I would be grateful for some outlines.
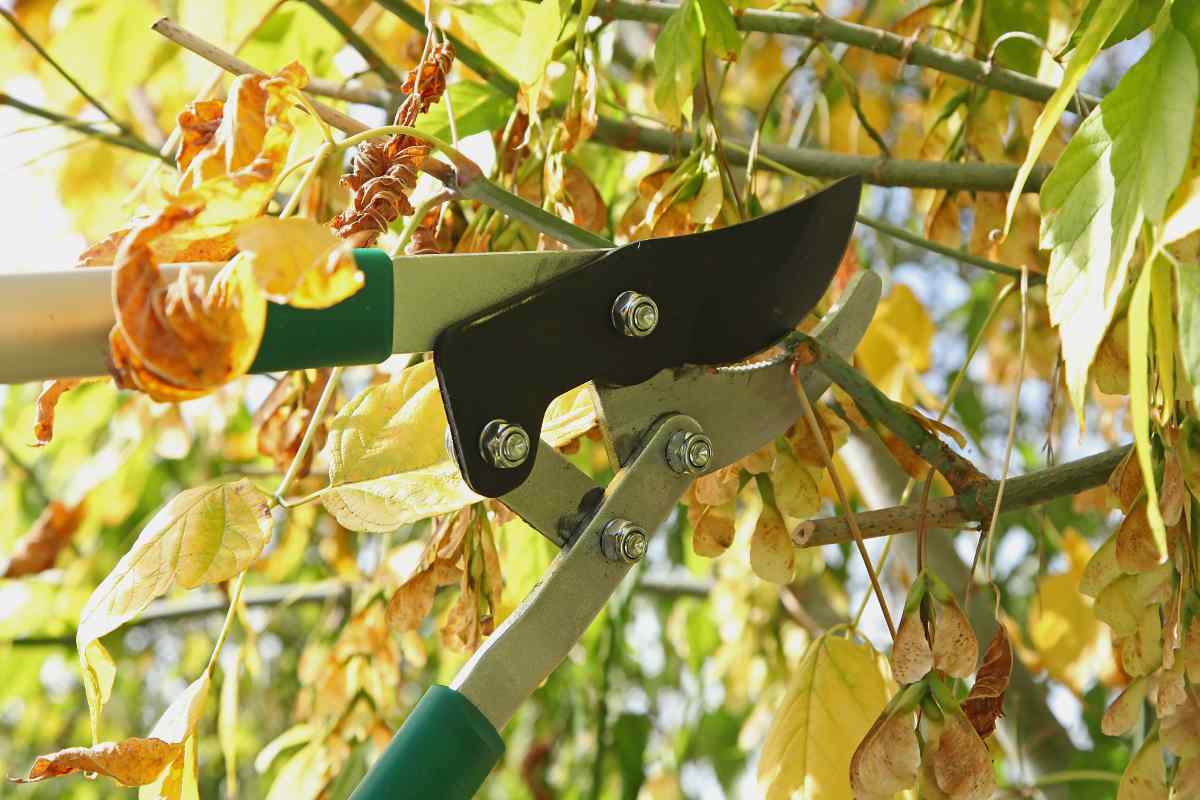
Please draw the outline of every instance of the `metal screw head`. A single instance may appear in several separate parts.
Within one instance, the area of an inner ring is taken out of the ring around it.
[[[491,466],[501,469],[511,469],[519,466],[527,460],[531,450],[531,441],[528,433],[519,425],[496,419],[486,425],[480,437],[480,450],[483,457]]]
[[[634,563],[640,560],[646,553],[648,537],[644,529],[632,522],[620,519],[614,519],[606,525],[601,534],[601,551],[608,560],[616,562]]]
[[[705,470],[711,461],[713,453],[712,440],[705,434],[680,431],[672,435],[668,442],[666,456],[668,463],[672,470],[681,475],[697,474]]]
[[[651,297],[632,290],[622,292],[615,300],[612,310],[612,319],[614,328],[626,336],[638,338],[646,336],[653,332],[659,322],[659,308]]]

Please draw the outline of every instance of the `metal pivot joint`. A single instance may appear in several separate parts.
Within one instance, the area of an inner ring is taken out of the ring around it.
[[[656,329],[659,319],[659,310],[657,304],[651,297],[632,290],[628,290],[621,293],[614,302],[612,310],[612,321],[616,330],[628,337],[639,338],[647,336]]]
[[[501,469],[510,469],[518,467],[526,461],[531,451],[531,443],[530,436],[522,426],[499,419],[491,421],[483,430],[480,437],[480,451],[485,460],[492,466]]]
[[[601,532],[601,552],[608,561],[631,563],[636,563],[645,555],[647,548],[647,532],[640,526],[627,520],[613,518]]]
[[[706,470],[713,457],[713,444],[711,438],[704,434],[679,431],[672,435],[667,445],[666,456],[667,461],[672,470],[681,475],[696,475]]]

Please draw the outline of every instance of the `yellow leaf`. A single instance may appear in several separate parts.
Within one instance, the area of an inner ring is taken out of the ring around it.
[[[352,530],[381,532],[437,514],[451,513],[480,499],[466,484],[445,449],[447,422],[432,361],[424,361],[405,370],[395,381],[368,388],[344,406],[329,425],[330,488],[321,496],[325,506],[343,526]],[[594,412],[586,388],[578,388],[557,398],[548,409],[544,423],[545,439],[559,447],[594,425]]]
[[[902,403],[911,404],[914,398],[912,383],[918,374],[930,367],[930,350],[935,329],[931,317],[912,291],[905,284],[896,284],[886,298],[881,302],[871,325],[856,351],[856,358],[864,373],[888,396]]]
[[[785,524],[778,511],[772,506],[768,504],[763,506],[752,535],[750,543],[750,561],[752,569],[759,578],[778,584],[786,584],[792,580],[796,563],[794,549]]]
[[[792,674],[791,683],[765,739],[758,767],[758,781],[765,800],[812,800],[851,797],[849,765],[852,753],[884,708],[896,688],[884,661],[869,645],[826,634],[813,642]]]
[[[1167,794],[1166,780],[1162,746],[1157,732],[1144,741],[1137,753],[1128,764],[1121,778],[1117,792],[1117,800],[1162,800]]]
[[[257,281],[269,300],[302,308],[316,309],[329,307],[356,293],[362,287],[364,278],[354,259],[350,243],[337,237],[329,227],[311,219],[259,217],[246,222],[239,230],[236,241],[240,250],[246,253]]]
[[[1038,579],[1037,597],[1030,604],[1028,620],[1029,640],[1038,657],[1031,667],[1044,669],[1053,677],[1079,693],[1098,675],[1111,669],[1111,643],[1108,631],[1096,618],[1089,598],[1081,593],[1080,584],[1089,551],[1085,542],[1073,531],[1067,531],[1065,548],[1071,556],[1069,572],[1046,575]]]
[[[92,714],[93,736],[97,734],[99,712],[111,689],[114,667],[98,639],[136,616],[154,599],[177,585],[185,589],[230,579],[243,571],[256,559],[270,539],[272,528],[267,496],[245,478],[236,482],[186,490],[167,503],[144,528],[135,543],[92,594],[82,612],[76,637]]]
[[[329,425],[330,489],[321,497],[326,507],[342,525],[352,530],[382,532],[431,516],[457,510],[479,499],[467,486],[445,450],[446,418],[431,360],[407,368],[394,382],[371,387],[343,406]]]

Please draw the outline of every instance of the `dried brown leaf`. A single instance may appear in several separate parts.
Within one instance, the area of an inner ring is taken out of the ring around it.
[[[933,667],[933,654],[919,615],[915,613],[905,613],[902,617],[893,646],[891,657],[891,665],[894,678],[901,684],[911,684],[923,678]]]
[[[26,777],[9,779],[15,783],[33,783],[78,772],[93,773],[108,776],[125,786],[139,786],[151,783],[171,764],[182,751],[182,744],[169,743],[156,738],[130,738],[119,742],[105,742],[89,747],[69,748],[37,758]]]
[[[978,642],[969,620],[956,601],[952,597],[949,603],[934,602],[938,612],[934,624],[933,654],[934,664],[936,668],[956,677],[966,677],[975,671],[978,655]]]
[[[53,437],[56,407],[62,395],[84,383],[86,379],[60,379],[45,382],[43,388],[36,401],[33,446],[43,446],[49,443]]]
[[[856,800],[891,800],[895,793],[915,786],[920,762],[920,754],[916,731],[915,717],[911,712],[891,716],[881,715],[859,744],[850,762],[850,782]]]
[[[1003,715],[1003,704],[1013,665],[1013,652],[1004,625],[999,625],[985,653],[982,664],[977,673],[974,685],[962,705],[962,709],[981,738],[987,738],[995,729],[996,720]]]
[[[58,555],[71,540],[84,516],[84,503],[70,507],[57,500],[52,500],[25,535],[17,541],[12,554],[0,571],[0,578],[13,578],[40,573],[52,567]]]

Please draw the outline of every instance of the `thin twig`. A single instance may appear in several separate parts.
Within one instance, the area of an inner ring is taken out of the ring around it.
[[[1008,479],[1002,502],[996,503],[999,481],[990,481],[978,490],[966,509],[960,498],[949,497],[929,501],[928,524],[930,529],[956,531],[988,520],[997,504],[1002,513],[1034,506],[1103,485],[1111,473],[1129,451],[1128,445],[1074,461]],[[860,513],[858,517],[859,530],[866,539],[905,533],[917,530],[921,514],[919,506],[912,504]],[[804,522],[792,535],[798,546],[810,547],[848,542],[853,539],[853,533],[841,517],[828,517]]]
[[[86,89],[47,51],[27,32],[13,12],[0,5],[0,12],[17,33],[62,77],[90,104],[121,130],[123,134],[132,139],[140,139],[127,124],[118,118],[97,98]]]
[[[982,269],[1017,279],[1021,279],[1022,271],[963,251],[950,248],[912,233],[904,229],[859,213],[856,218],[858,222],[904,242]],[[1028,278],[1030,284],[1041,284],[1045,279],[1041,273],[1029,273]]]
[[[933,47],[890,32],[833,18],[827,15],[750,9],[746,9],[734,16],[739,30],[802,36],[839,42],[899,60],[903,63],[929,68],[1009,94],[1040,102],[1048,101],[1058,87],[1013,70],[1007,69],[960,54]],[[663,24],[677,9],[678,5],[654,0],[599,0],[594,13],[602,19],[630,20]],[[1099,103],[1099,98],[1081,92],[1076,94],[1077,107],[1084,116]]]
[[[173,163],[171,160],[161,155],[158,150],[148,143],[141,139],[120,134],[109,133],[98,129],[92,124],[80,121],[52,111],[25,102],[5,93],[0,93],[0,105],[11,107],[30,115],[45,119],[108,144],[126,149],[162,160],[168,163]]]
[[[808,425],[834,487],[851,530],[854,534],[854,540],[866,570],[892,639],[896,638],[896,629],[891,616],[886,599],[857,522],[856,514],[841,483],[824,439],[824,435],[807,396],[797,377],[795,366],[793,366],[792,374]]]

